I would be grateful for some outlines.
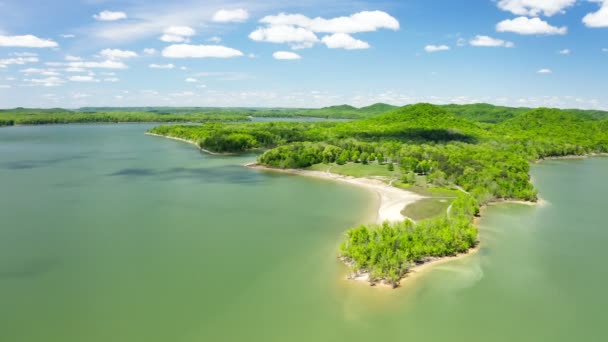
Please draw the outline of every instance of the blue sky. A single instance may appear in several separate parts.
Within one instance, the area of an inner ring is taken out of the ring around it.
[[[482,0],[320,1],[316,0],[284,1],[204,1],[96,0],[68,1],[0,0],[0,107],[175,106],[319,107],[346,103],[359,106],[380,102],[402,105],[418,102],[447,103],[487,102],[501,105],[570,107],[608,109],[608,0]]]

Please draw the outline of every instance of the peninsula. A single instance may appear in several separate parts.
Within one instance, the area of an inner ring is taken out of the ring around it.
[[[162,126],[151,129],[150,133],[193,141],[203,149],[215,152],[243,152],[254,149],[268,149],[257,159],[260,166],[277,169],[322,170],[331,167],[332,173],[383,180],[389,186],[430,194],[452,191],[444,203],[450,210],[436,211],[421,220],[389,220],[373,225],[364,225],[349,230],[339,252],[340,257],[351,267],[355,275],[366,274],[371,284],[387,283],[394,287],[414,266],[439,258],[465,253],[477,245],[477,230],[472,221],[482,206],[495,201],[511,200],[535,202],[539,199],[529,175],[530,162],[552,157],[578,156],[608,151],[608,120],[587,115],[583,112],[543,108],[525,110],[512,108],[498,123],[492,123],[482,120],[488,117],[479,107],[443,107],[427,104],[417,104],[391,110],[385,113],[350,122],[333,122],[224,124],[220,123],[197,126]],[[350,183],[363,181],[350,178]],[[477,110],[475,115],[470,113],[472,108]]]

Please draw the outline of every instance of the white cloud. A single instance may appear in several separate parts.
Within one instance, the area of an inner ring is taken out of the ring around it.
[[[564,55],[568,55],[572,52],[571,51],[570,49],[565,49],[558,51],[559,54]]]
[[[81,57],[69,55],[66,55],[65,58],[66,61],[81,61],[82,59]]]
[[[197,83],[198,81],[197,79],[193,78],[187,78],[186,77],[185,82],[192,83]]]
[[[450,47],[446,45],[428,45],[424,48],[426,52],[431,53],[450,50]]]
[[[6,89],[13,88],[11,87],[13,86],[9,85],[0,84],[0,89]]]
[[[333,49],[338,48],[350,50],[359,49],[367,49],[371,46],[366,42],[353,38],[351,35],[343,33],[335,33],[335,34],[322,37],[322,42],[329,48]]]
[[[499,8],[517,15],[536,16],[543,14],[546,16],[552,16],[559,13],[564,13],[566,8],[573,6],[576,2],[576,0],[501,0],[497,2]]]
[[[469,41],[469,45],[480,47],[504,47],[511,48],[515,46],[514,43],[491,37],[482,35],[477,35],[475,38]]]
[[[380,11],[363,11],[347,17],[339,17],[330,19],[326,19],[319,17],[312,19],[301,14],[287,14],[283,13],[273,16],[266,16],[259,21],[272,26],[297,26],[314,32],[337,33],[347,33],[370,32],[385,29],[398,30],[400,26],[398,21],[387,13]]]
[[[119,59],[124,59],[136,57],[139,55],[135,52],[127,50],[113,49],[105,49],[100,52],[100,55],[104,57],[105,58],[112,60]]]
[[[550,69],[544,68],[539,70],[536,72],[539,74],[551,74],[554,72]]]
[[[99,80],[91,76],[83,76],[77,75],[79,76],[72,76],[68,78],[70,81],[77,82],[99,82]]]
[[[608,0],[604,0],[600,9],[596,12],[587,14],[583,19],[583,22],[587,27],[596,28],[608,27]]]
[[[524,35],[562,35],[566,34],[568,30],[566,26],[560,27],[553,26],[539,18],[528,18],[524,16],[513,19],[509,19],[499,22],[496,26],[496,30],[499,32],[512,32]]]
[[[62,84],[66,81],[62,79],[57,77],[46,77],[48,78],[34,79],[26,79],[23,81],[31,83],[34,85],[48,87],[60,86]]]
[[[155,55],[157,53],[156,49],[152,48],[147,48],[143,49],[144,54],[149,55]]]
[[[44,63],[49,66],[60,67],[65,66],[67,72],[80,72],[84,69],[125,69],[129,67],[121,61],[111,60],[106,60],[104,61],[81,61],[59,62],[50,62]]]
[[[301,59],[301,56],[295,53],[286,51],[280,51],[273,53],[273,58],[277,59],[278,60],[297,60]]]
[[[189,37],[195,35],[196,31],[192,28],[188,26],[170,26],[164,30],[164,33],[170,35]]]
[[[149,64],[149,68],[158,69],[171,69],[175,68],[175,65],[173,64]]]
[[[111,11],[105,10],[97,14],[93,15],[93,18],[99,21],[114,21],[123,19],[127,19],[127,14],[123,12],[117,11]]]
[[[249,14],[247,10],[243,9],[227,10],[223,9],[216,12],[213,16],[212,20],[215,22],[219,22],[223,23],[230,22],[245,22],[249,18]]]
[[[120,80],[120,79],[115,77],[111,77],[109,78],[105,78],[104,81],[107,82],[119,82]]]
[[[125,69],[129,67],[122,62],[118,61],[110,60],[105,60],[107,61],[95,62],[92,61],[88,62],[79,61],[81,62],[70,62],[68,67],[83,68],[88,68],[111,69]]]
[[[217,36],[213,36],[206,40],[214,43],[216,43],[216,44],[221,42],[222,40],[222,38]]]
[[[277,25],[264,28],[259,28],[249,34],[249,38],[255,41],[275,43],[314,43],[319,41],[315,33],[305,28],[283,25]]]
[[[10,36],[0,35],[0,47],[16,47],[39,48],[51,48],[58,47],[57,43],[49,39],[45,39],[39,38],[33,35]]]
[[[178,43],[187,42],[191,41],[186,37],[180,36],[175,35],[163,34],[159,39],[164,42],[173,43]]]
[[[200,45],[178,44],[171,45],[162,50],[162,54],[164,57],[175,58],[227,58],[243,56],[241,51],[228,47],[217,45]]]
[[[37,57],[38,55],[37,53],[25,52],[15,52],[10,54],[19,57]]]
[[[181,43],[190,41],[188,37],[194,36],[197,33],[194,29],[188,26],[170,26],[164,30],[164,34],[159,38],[162,41],[172,43]]]
[[[65,39],[71,39],[77,37],[73,34],[60,34],[61,37]]]
[[[456,45],[460,47],[466,46],[467,44],[467,40],[463,38],[459,38],[457,41]]]
[[[67,72],[86,72],[86,69],[79,67],[69,67],[64,70]]]
[[[174,97],[187,97],[194,96],[195,94],[194,92],[190,91],[185,91],[181,92],[175,93],[170,93],[169,96]]]
[[[60,76],[60,73],[52,69],[29,68],[28,68],[20,70],[21,73],[30,74],[39,74],[43,76]]]
[[[608,54],[608,48],[604,48],[603,47],[602,52],[607,52]]]
[[[0,67],[5,67],[8,65],[21,65],[29,63],[34,63],[39,61],[37,57],[15,57],[17,58],[0,59]]]

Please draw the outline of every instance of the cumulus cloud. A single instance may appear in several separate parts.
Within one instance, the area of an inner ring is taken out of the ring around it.
[[[608,0],[604,0],[602,4],[600,9],[596,12],[590,13],[583,18],[583,22],[587,27],[596,28],[608,27]]]
[[[560,13],[564,13],[566,8],[573,6],[576,2],[576,0],[500,0],[497,5],[501,9],[517,15],[536,16],[543,14],[546,16],[552,16]]]
[[[18,57],[14,58],[0,59],[0,67],[5,67],[8,65],[21,65],[29,63],[34,63],[39,61],[40,60],[36,57]]]
[[[431,53],[450,50],[450,47],[446,45],[428,45],[424,48],[426,52]]]
[[[301,14],[288,14],[282,13],[272,16],[267,16],[261,19],[259,22],[273,26],[279,25],[288,26],[295,26],[304,28],[314,32],[335,33],[348,33],[371,32],[381,29],[385,29],[398,30],[400,26],[399,21],[384,11],[363,11],[347,16],[328,19],[318,17],[314,18],[310,18]]]
[[[233,22],[245,22],[249,18],[249,14],[247,10],[243,9],[239,9],[229,10],[221,9],[214,14],[212,18],[213,21],[222,23]]]
[[[93,18],[99,21],[114,21],[123,19],[127,19],[127,15],[125,12],[117,11],[111,11],[105,10],[97,14],[93,15]]]
[[[190,78],[186,78],[185,81],[185,82],[192,83],[197,83],[198,81],[197,79],[189,77]]]
[[[93,76],[83,76],[77,75],[79,76],[72,76],[68,78],[70,81],[75,82],[99,82],[99,80],[94,78]]]
[[[71,39],[77,37],[73,34],[60,34],[61,37],[65,39]]]
[[[278,60],[297,60],[301,59],[301,56],[293,52],[285,51],[280,51],[273,53],[273,58],[277,59]]]
[[[26,79],[23,81],[30,83],[35,86],[53,87],[62,85],[66,81],[58,77],[48,77],[46,78],[30,79]]]
[[[105,49],[100,52],[100,55],[106,58],[111,60],[118,59],[124,59],[136,57],[139,55],[135,52],[127,50],[113,49]]]
[[[106,60],[104,61],[74,61],[65,63],[51,62],[46,63],[46,65],[53,66],[66,66],[69,70],[66,69],[66,71],[77,72],[76,70],[89,69],[126,69],[129,67],[121,61],[111,60]]]
[[[45,39],[39,38],[33,35],[29,35],[11,36],[0,35],[0,47],[15,47],[38,48],[51,48],[58,47],[58,44],[54,41],[49,39]]]
[[[259,28],[249,34],[249,38],[255,41],[261,42],[280,43],[314,43],[319,41],[318,37],[311,31],[307,29],[299,27],[284,25],[277,25],[264,28]]]
[[[156,49],[152,48],[144,48],[143,51],[144,54],[149,55],[155,55],[157,53]]]
[[[158,69],[171,69],[175,68],[175,65],[173,64],[149,64],[149,68]]]
[[[194,36],[197,33],[194,29],[188,26],[170,26],[164,30],[164,34],[159,38],[162,41],[172,43],[177,43],[188,42],[190,41],[188,37]]]
[[[554,72],[550,69],[544,68],[539,70],[536,72],[539,74],[551,74]]]
[[[206,40],[214,43],[216,43],[216,44],[221,42],[222,40],[222,38],[218,36],[213,36]]]
[[[178,44],[171,45],[162,50],[162,54],[164,57],[175,58],[227,58],[243,56],[241,51],[228,47],[217,45],[200,45]]]
[[[513,19],[509,19],[499,22],[496,26],[496,30],[499,32],[511,32],[526,35],[562,35],[566,34],[568,30],[566,26],[560,27],[552,26],[547,22],[539,18],[529,18],[524,16]]]
[[[81,61],[82,59],[81,57],[69,55],[66,55],[65,58],[66,61]]]
[[[113,82],[118,82],[121,80],[118,78],[114,77],[110,77],[108,78],[104,78],[104,82],[110,82],[115,83]]]
[[[559,54],[564,55],[568,55],[572,52],[571,51],[570,49],[565,49],[558,51]]]
[[[478,35],[473,39],[469,41],[470,46],[483,47],[502,47],[511,48],[515,46],[514,43],[507,41],[482,35]]]
[[[52,69],[29,68],[28,68],[24,69],[19,70],[21,73],[30,74],[39,74],[43,76],[60,76],[60,73]]]
[[[353,38],[351,35],[343,33],[335,33],[335,34],[322,37],[322,42],[329,48],[333,49],[337,48],[349,50],[360,49],[366,49],[370,48],[369,43]]]
[[[164,30],[165,35],[166,34],[180,36],[185,36],[187,37],[192,36],[196,34],[196,31],[192,28],[188,26],[170,26]]]

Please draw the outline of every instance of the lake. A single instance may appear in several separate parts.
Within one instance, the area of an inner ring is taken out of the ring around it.
[[[532,166],[533,179],[546,203],[539,206],[504,204],[488,207],[480,224],[480,252],[448,262],[405,280],[399,290],[379,289],[345,280],[346,269],[335,257],[344,231],[373,215],[373,195],[359,188],[333,182],[248,169],[241,166],[255,159],[255,154],[235,157],[204,155],[189,144],[144,135],[150,124],[122,124],[118,125],[67,125],[0,128],[0,341],[90,342],[187,341],[368,341],[372,340],[467,341],[602,341],[608,296],[603,292],[608,276],[603,263],[607,255],[608,233],[605,222],[608,158],[550,161]]]

